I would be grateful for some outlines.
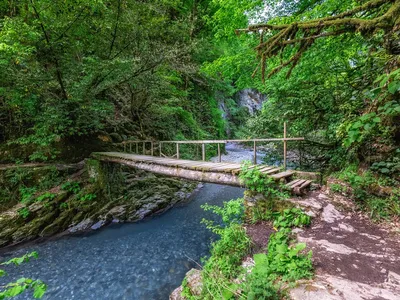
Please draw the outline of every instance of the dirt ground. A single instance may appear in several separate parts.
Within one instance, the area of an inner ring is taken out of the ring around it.
[[[292,299],[305,300],[309,299],[328,300],[344,299],[349,300],[384,299],[389,300],[400,299],[400,235],[395,233],[392,229],[384,228],[373,223],[365,216],[357,212],[352,202],[341,195],[335,195],[326,190],[312,192],[303,198],[290,200],[306,209],[309,214],[315,217],[311,226],[304,230],[296,230],[299,242],[305,242],[308,248],[313,251],[313,262],[316,274],[314,280],[300,283],[298,287],[291,291]]]

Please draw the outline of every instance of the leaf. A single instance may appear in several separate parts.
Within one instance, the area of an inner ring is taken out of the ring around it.
[[[383,168],[379,170],[381,173],[385,174],[390,173],[390,170],[387,168]]]
[[[382,122],[381,121],[381,118],[379,117],[375,117],[373,120],[373,122],[378,123]]]
[[[35,286],[33,296],[36,300],[37,299],[42,298],[45,293],[47,289],[47,286],[43,283],[41,281],[41,283]]]
[[[400,81],[394,81],[390,83],[388,87],[388,91],[392,94],[394,94],[398,91],[400,90]]]

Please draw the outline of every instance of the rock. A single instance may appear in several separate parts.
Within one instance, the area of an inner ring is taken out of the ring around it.
[[[335,208],[332,204],[328,204],[328,205],[324,207],[322,214],[322,220],[328,223],[334,223],[335,221],[343,219],[344,217],[339,211],[335,209]]]
[[[266,95],[263,94],[256,90],[257,89],[247,88],[249,89],[244,89],[238,92],[236,96],[237,97],[239,106],[247,108],[250,115],[254,115],[257,111],[261,110],[264,101],[268,100],[267,99]]]
[[[354,227],[348,224],[342,223],[341,222],[338,226],[341,230],[349,232],[353,232],[355,231]]]
[[[187,285],[190,291],[193,296],[200,296],[202,292],[202,287],[203,285],[202,280],[201,271],[196,269],[192,269],[186,273],[186,277],[185,277],[187,281]]]
[[[185,300],[185,298],[180,294],[182,294],[182,290],[183,290],[182,286],[179,287],[173,291],[169,297],[169,300]]]
[[[85,219],[76,225],[69,228],[68,230],[70,233],[74,233],[79,231],[83,231],[89,229],[93,223],[94,222],[90,219]]]
[[[106,222],[103,220],[101,220],[99,221],[90,227],[92,230],[97,230],[104,226]]]

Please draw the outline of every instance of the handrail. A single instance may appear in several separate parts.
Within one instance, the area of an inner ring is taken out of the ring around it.
[[[287,141],[303,141],[306,139],[304,137],[300,137],[290,138],[287,137],[287,125],[285,121],[284,126],[283,138],[270,138],[248,139],[235,139],[213,140],[196,140],[166,141],[144,140],[131,140],[123,141],[117,145],[124,145],[124,153],[127,149],[128,144],[131,152],[132,152],[132,144],[136,144],[136,153],[139,154],[139,144],[142,144],[142,150],[143,154],[146,154],[146,144],[150,143],[151,146],[150,151],[152,157],[154,154],[154,150],[158,148],[160,157],[167,157],[162,152],[162,144],[176,144],[176,154],[172,157],[177,157],[177,159],[180,159],[180,144],[202,144],[202,160],[205,161],[206,159],[206,153],[205,144],[218,144],[218,158],[221,163],[221,153],[220,144],[233,143],[241,143],[252,142],[254,149],[253,159],[255,164],[257,163],[257,159],[256,142],[284,142],[284,159],[283,166],[286,170],[287,162]],[[158,144],[158,147],[154,147],[154,144]]]

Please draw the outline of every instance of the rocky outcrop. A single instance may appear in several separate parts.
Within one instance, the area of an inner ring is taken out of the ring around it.
[[[192,269],[186,273],[182,286],[179,287],[172,292],[169,298],[171,300],[184,300],[186,299],[182,294],[184,291],[185,288],[185,293],[188,293],[193,296],[201,296],[203,286],[202,282],[202,278],[201,271],[196,269]]]
[[[106,176],[113,178],[110,182],[90,183],[87,178],[81,182],[79,191],[75,191],[58,187],[52,189],[47,198],[37,197],[25,205],[20,203],[0,214],[0,247],[18,244],[40,238],[48,237],[61,233],[66,234],[98,229],[113,222],[135,222],[151,215],[163,212],[179,202],[188,199],[196,187],[197,183],[156,175],[146,172],[119,166],[111,166],[112,173]]]
[[[250,115],[253,115],[258,111],[262,109],[263,101],[264,103],[267,99],[266,95],[263,94],[256,90],[256,89],[249,88],[240,91],[236,94],[236,98],[237,100],[238,106],[247,108]]]

